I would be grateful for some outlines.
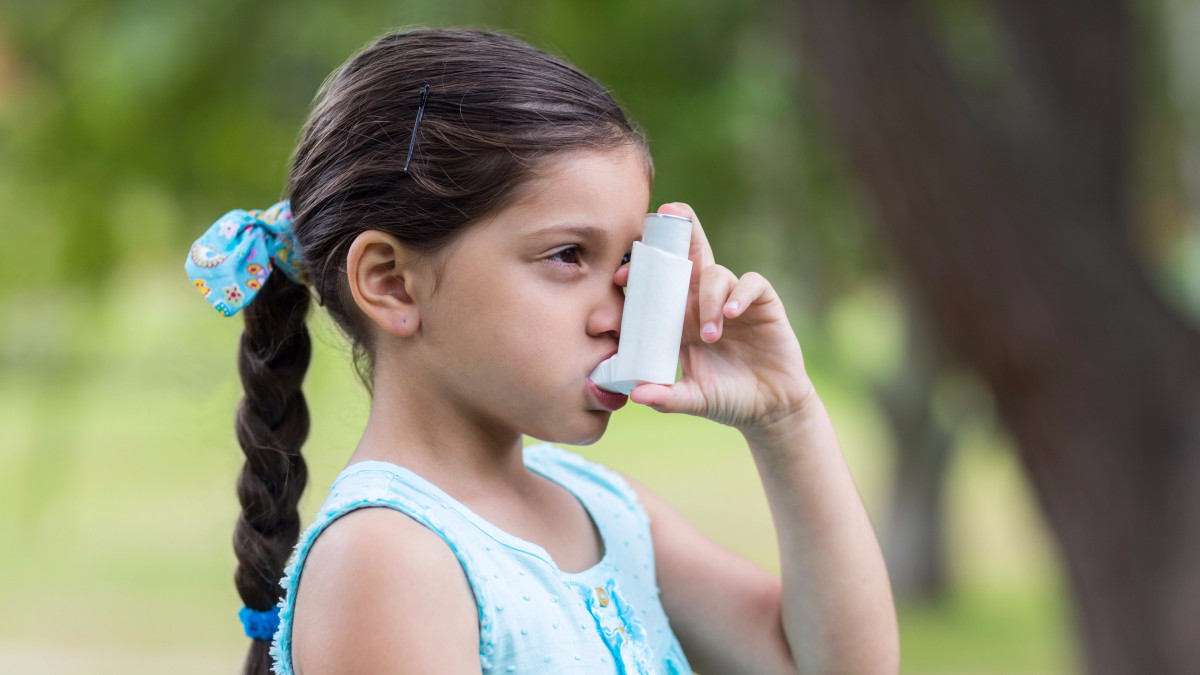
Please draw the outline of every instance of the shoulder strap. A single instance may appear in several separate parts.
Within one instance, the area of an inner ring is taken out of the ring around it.
[[[648,527],[649,521],[645,511],[636,494],[625,479],[617,472],[603,465],[585,458],[580,455],[550,443],[544,443],[525,447],[526,465],[558,478],[562,478],[569,482],[576,491],[600,489],[617,497],[631,512],[635,513],[640,523]]]

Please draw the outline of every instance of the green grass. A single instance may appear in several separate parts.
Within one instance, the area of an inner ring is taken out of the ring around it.
[[[241,319],[223,319],[196,296],[179,268],[129,270],[92,299],[53,290],[0,300],[0,459],[0,673],[206,673],[235,671],[244,649],[231,573],[235,565],[230,540],[238,506],[232,488],[241,463],[231,419],[240,391],[234,360]],[[950,477],[948,534],[955,589],[944,605],[900,610],[905,673],[1069,673],[1077,671],[1062,584],[1052,551],[1004,440],[978,428],[965,430]],[[614,415],[605,438],[580,453],[642,480],[720,544],[777,573],[778,552],[766,503],[752,460],[736,431],[694,417],[663,415],[634,404]],[[306,451],[312,477],[302,510],[309,521],[334,475],[343,467],[365,422],[368,402],[352,376],[346,351],[323,317],[314,321],[317,346],[306,387],[314,419]],[[819,363],[809,363],[869,513],[882,536],[891,463],[888,430],[862,392]],[[855,354],[861,345],[848,344],[838,350]],[[853,340],[858,331],[844,331],[839,340]]]
[[[1069,629],[1069,608],[1064,603],[1064,591],[1054,579],[1028,579],[1023,585],[1013,588],[969,588],[956,590],[944,603],[929,607],[901,607],[899,615],[902,635],[902,654],[905,673],[929,675],[1069,673],[1081,672],[1074,649],[1074,638]]]

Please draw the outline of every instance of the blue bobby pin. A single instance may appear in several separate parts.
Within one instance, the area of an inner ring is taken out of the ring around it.
[[[245,633],[247,637],[268,642],[272,640],[279,624],[279,615],[280,609],[277,605],[266,611],[258,611],[243,607],[239,612],[239,618],[243,624]]]

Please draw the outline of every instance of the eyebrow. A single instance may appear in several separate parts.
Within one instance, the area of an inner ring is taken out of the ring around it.
[[[535,232],[529,235],[535,237],[542,237],[561,234],[572,234],[583,239],[596,241],[602,244],[607,241],[607,232],[603,229],[598,227],[587,225],[558,225],[542,229]]]

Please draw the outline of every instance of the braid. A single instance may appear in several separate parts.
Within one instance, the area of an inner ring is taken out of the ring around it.
[[[255,301],[245,306],[245,323],[238,354],[238,367],[245,392],[236,414],[236,434],[246,458],[236,486],[242,509],[232,538],[238,563],[234,581],[245,606],[256,611],[270,611],[281,598],[280,582],[288,558],[298,538],[300,523],[298,503],[307,481],[307,468],[300,451],[309,431],[310,417],[301,386],[310,361],[311,341],[305,321],[310,298],[307,288],[290,282],[281,272],[269,276]],[[270,671],[269,641],[253,640],[244,667],[244,675],[267,675]]]

